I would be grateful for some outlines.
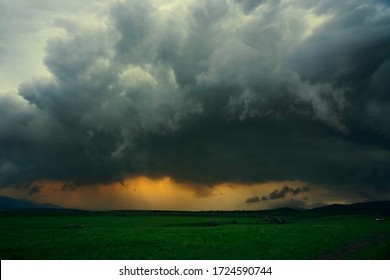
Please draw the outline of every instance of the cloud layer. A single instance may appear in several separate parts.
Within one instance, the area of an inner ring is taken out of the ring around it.
[[[169,176],[178,181],[209,185],[224,182],[262,182],[280,180],[299,180],[328,187],[335,191],[359,192],[364,196],[389,194],[390,170],[390,81],[390,9],[388,1],[325,1],[317,2],[302,0],[269,1],[265,0],[219,1],[126,1],[107,4],[98,21],[79,21],[74,18],[57,17],[52,24],[65,30],[66,34],[52,38],[47,42],[44,63],[52,77],[33,78],[20,84],[17,94],[0,94],[0,185],[19,184],[40,179],[62,180],[76,185],[120,181],[129,176],[144,175],[154,177]]]

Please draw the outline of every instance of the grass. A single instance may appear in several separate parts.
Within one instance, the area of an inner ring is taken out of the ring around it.
[[[256,223],[256,218],[243,215],[235,218],[238,224],[232,224],[232,217],[219,214],[217,217],[195,216],[144,215],[116,216],[108,214],[101,216],[61,215],[54,216],[40,215],[32,216],[22,215],[0,216],[1,229],[0,258],[5,259],[389,259],[390,235],[390,221],[377,222],[370,216],[300,217],[288,217],[289,223],[278,225],[264,222]],[[209,220],[218,220],[218,226],[206,226]],[[75,224],[82,227],[68,228],[63,226]]]

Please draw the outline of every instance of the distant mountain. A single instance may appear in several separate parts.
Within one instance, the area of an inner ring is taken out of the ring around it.
[[[9,197],[4,196],[0,196],[0,210],[15,210],[36,209],[61,209],[62,207],[52,204],[42,204],[25,200],[16,199]]]
[[[314,212],[318,212],[330,214],[344,215],[355,214],[362,214],[385,215],[390,215],[390,201],[378,201],[374,202],[368,202],[352,204],[334,204],[326,206],[315,208],[308,211]]]

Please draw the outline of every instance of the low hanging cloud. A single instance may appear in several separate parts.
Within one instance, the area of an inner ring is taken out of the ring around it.
[[[310,191],[310,188],[306,186],[305,186],[301,188],[291,188],[287,186],[284,186],[283,188],[279,190],[275,190],[269,194],[267,198],[270,200],[272,200],[284,198],[286,197],[286,195],[290,194],[293,196],[295,196],[301,193]]]
[[[250,197],[245,201],[247,204],[258,203],[267,201],[272,200],[284,199],[287,195],[296,196],[302,193],[309,192],[310,188],[307,186],[295,188],[292,188],[288,186],[284,186],[282,189],[278,189],[273,191],[267,195],[262,197],[256,196]]]
[[[74,191],[78,188],[77,187],[74,183],[70,182],[67,182],[63,184],[61,190],[61,191],[65,192]]]
[[[179,181],[209,186],[221,182],[262,182],[282,180],[299,180],[328,187],[335,191],[342,190],[360,193],[370,187],[378,196],[389,195],[390,141],[389,81],[390,65],[390,8],[387,1],[325,1],[317,2],[302,0],[274,1],[130,1],[107,2],[95,21],[72,18],[57,18],[52,24],[64,30],[64,34],[50,39],[47,43],[44,63],[52,77],[37,77],[21,83],[16,94],[6,93],[0,95],[0,187],[43,179],[59,180],[78,185],[120,181],[129,176],[171,177]],[[265,198],[276,199],[298,191],[283,189]]]
[[[29,191],[29,195],[33,195],[41,192],[41,191],[43,187],[38,185],[34,185],[34,187],[33,185]]]
[[[245,202],[248,204],[258,203],[260,202],[260,198],[257,196],[253,196],[255,197],[251,197],[247,198]]]

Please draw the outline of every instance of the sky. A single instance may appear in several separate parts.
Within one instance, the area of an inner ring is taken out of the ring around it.
[[[151,0],[100,1],[0,0],[0,195],[82,209],[249,210],[283,207],[311,208],[334,203],[350,203],[390,199],[390,0],[315,1],[311,0]]]

